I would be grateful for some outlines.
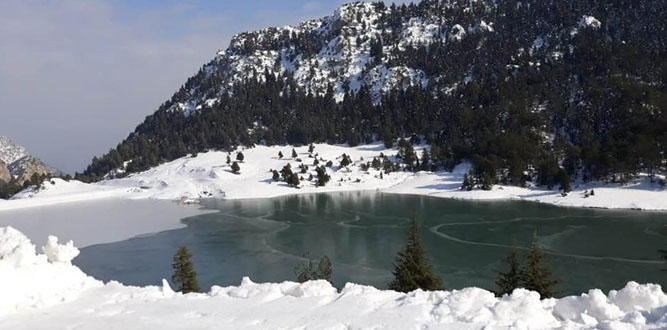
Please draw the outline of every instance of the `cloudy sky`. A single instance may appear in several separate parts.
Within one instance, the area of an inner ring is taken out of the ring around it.
[[[151,113],[202,65],[212,59],[218,49],[225,48],[233,35],[240,32],[278,25],[295,24],[302,20],[327,15],[346,0],[303,1],[285,0],[206,1],[202,0],[179,1],[171,0],[0,0],[0,134],[11,138],[51,165],[69,173],[82,170],[94,155],[102,154],[126,137],[145,116]]]

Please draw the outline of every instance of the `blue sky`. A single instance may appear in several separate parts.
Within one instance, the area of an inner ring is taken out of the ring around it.
[[[300,21],[327,15],[345,1],[296,1],[248,0],[244,1],[108,0],[1,0],[0,5],[0,133],[27,147],[31,152],[53,166],[70,173],[82,170],[94,155],[101,155],[126,137],[145,116],[151,113],[220,49],[225,48],[233,35],[240,32],[278,25],[294,24]]]

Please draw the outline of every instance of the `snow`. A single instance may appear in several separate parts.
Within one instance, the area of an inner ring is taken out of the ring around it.
[[[48,242],[49,235],[56,235],[65,240],[74,240],[79,247],[122,241],[140,235],[148,234],[181,228],[185,226],[182,219],[192,216],[215,211],[202,209],[197,205],[180,205],[174,201],[149,199],[135,200],[130,200],[120,197],[107,199],[83,200],[76,203],[65,203],[39,206],[40,198],[26,200],[34,202],[31,207],[0,211],[0,226],[13,226],[28,236],[35,244],[44,244]],[[18,201],[1,201],[0,205],[11,204]],[[84,198],[86,194],[80,194],[79,198]]]
[[[601,27],[601,22],[594,17],[587,15],[583,15],[578,24],[579,27],[591,27],[595,29],[597,29]]]
[[[8,138],[4,136],[0,136],[0,161],[5,163],[10,164],[28,155],[27,150],[22,146],[15,143]]]
[[[464,176],[470,169],[469,164],[461,164],[451,172],[413,172],[401,171],[382,175],[376,170],[361,171],[359,164],[368,162],[382,153],[395,160],[396,149],[387,149],[380,143],[355,146],[316,144],[314,153],[320,158],[320,165],[324,165],[328,159],[335,165],[327,170],[332,179],[325,187],[316,187],[314,181],[307,181],[309,174],[316,176],[313,164],[314,158],[310,158],[306,146],[295,147],[299,157],[309,168],[308,173],[300,175],[304,178],[299,188],[288,187],[284,182],[273,182],[270,170],[279,170],[288,163],[296,173],[301,162],[290,158],[292,146],[259,146],[243,150],[245,157],[244,162],[240,163],[241,174],[233,174],[226,162],[227,153],[218,151],[200,153],[195,157],[187,156],[161,165],[144,172],[120,179],[107,180],[92,184],[54,179],[52,184],[48,182],[40,189],[23,191],[9,201],[0,204],[0,225],[4,211],[94,200],[117,200],[154,199],[178,201],[208,198],[240,199],[247,198],[268,198],[294,194],[341,191],[372,190],[390,193],[423,195],[437,197],[474,200],[524,200],[564,206],[598,208],[633,209],[667,211],[667,192],[656,184],[651,184],[645,175],[628,185],[596,183],[572,183],[573,191],[563,197],[557,189],[551,190],[536,186],[522,187],[496,184],[490,192],[481,190],[465,191],[459,190]],[[355,164],[343,169],[338,166],[343,153],[350,155]],[[286,156],[282,160],[277,157],[279,150]],[[596,191],[594,197],[587,194],[592,188]],[[416,148],[418,154],[426,145]],[[235,152],[230,157],[235,160]]]
[[[70,263],[77,250],[71,244],[59,245],[55,237],[49,240],[43,251],[58,251],[56,259],[35,252],[35,247],[22,233],[10,227],[0,228],[0,293],[0,329],[179,329],[399,329],[664,329],[667,325],[667,297],[659,285],[629,282],[624,288],[604,294],[597,288],[579,296],[540,300],[539,294],[522,289],[515,290],[512,294],[497,298],[490,292],[477,288],[465,288],[460,290],[427,292],[418,290],[406,294],[349,283],[339,291],[325,281],[266,283],[256,283],[245,277],[238,286],[222,287],[214,286],[206,293],[182,294],[174,291],[165,279],[161,286],[131,287],[113,281],[105,284],[87,275]]]

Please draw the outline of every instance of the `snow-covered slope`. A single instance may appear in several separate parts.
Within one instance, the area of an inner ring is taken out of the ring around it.
[[[518,288],[512,294],[497,298],[490,292],[477,288],[466,288],[461,290],[426,292],[419,290],[406,294],[348,283],[340,292],[325,281],[266,283],[258,284],[245,277],[239,286],[225,287],[213,286],[208,293],[183,295],[172,290],[165,279],[161,287],[128,287],[116,282],[103,283],[85,274],[70,262],[79,252],[70,241],[63,245],[53,235],[42,249],[43,254],[36,254],[34,245],[21,233],[9,226],[0,230],[0,329],[145,329],[401,329],[664,329],[667,325],[667,297],[659,285],[628,283],[625,288],[605,294],[596,288],[579,296],[540,300],[539,294]]]
[[[462,164],[451,172],[419,172],[399,171],[381,175],[379,170],[373,168],[363,169],[361,164],[366,164],[382,154],[395,161],[397,149],[386,149],[381,143],[352,147],[336,145],[316,144],[313,154],[317,154],[320,166],[331,160],[334,166],[326,169],[332,180],[323,187],[315,187],[315,179],[308,181],[310,174],[316,175],[313,164],[316,158],[310,158],[307,146],[295,147],[299,160],[290,158],[292,146],[260,146],[243,150],[244,161],[240,163],[240,174],[233,174],[226,161],[228,153],[213,151],[199,154],[195,157],[187,156],[128,177],[87,184],[74,180],[67,182],[56,178],[37,189],[28,189],[18,194],[10,201],[0,204],[0,211],[4,210],[103,198],[149,198],[187,201],[200,198],[266,198],[292,194],[338,191],[373,190],[391,193],[412,194],[461,199],[508,199],[533,201],[566,206],[655,210],[667,210],[667,191],[656,184],[651,184],[645,176],[628,185],[593,183],[572,185],[573,191],[564,197],[559,191],[530,186],[525,188],[513,186],[497,185],[490,191],[476,190],[464,192],[460,189],[464,174],[468,173],[470,165]],[[271,170],[280,170],[287,164],[303,178],[299,188],[290,187],[283,181],[273,181]],[[340,163],[343,154],[349,155],[353,161],[351,165],[341,168]],[[300,174],[299,163],[310,166],[305,174]],[[236,159],[236,151],[229,156],[232,160]],[[286,156],[281,159],[277,156],[280,151]],[[595,189],[595,194],[590,196],[591,189]]]

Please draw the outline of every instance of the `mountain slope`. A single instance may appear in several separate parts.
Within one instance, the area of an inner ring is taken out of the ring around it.
[[[39,159],[33,156],[29,155],[28,151],[22,146],[15,143],[6,137],[0,135],[0,182],[8,183],[14,179],[19,185],[31,179],[33,175],[57,175],[61,174],[59,171],[47,165]]]
[[[0,136],[0,161],[6,164],[10,164],[14,162],[29,154],[24,147],[17,144],[12,141],[7,137],[3,136]]]
[[[114,173],[134,173],[193,152],[257,144],[358,143],[382,140],[389,146],[401,137],[433,146],[429,159],[435,168],[450,169],[465,159],[473,164],[471,175],[475,184],[483,188],[501,181],[523,186],[529,180],[548,187],[560,185],[566,190],[570,178],[627,182],[641,171],[664,175],[667,151],[667,54],[667,3],[659,2],[644,3],[564,0],[560,1],[424,1],[417,5],[387,7],[381,3],[357,3],[345,5],[326,18],[307,21],[295,27],[272,28],[236,35],[226,50],[221,51],[125,140],[103,157],[95,159],[80,178],[93,181]],[[418,168],[415,159],[402,159],[408,169]]]

